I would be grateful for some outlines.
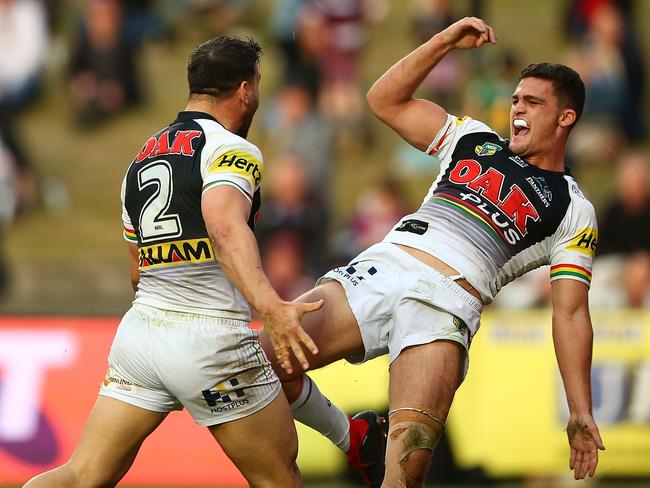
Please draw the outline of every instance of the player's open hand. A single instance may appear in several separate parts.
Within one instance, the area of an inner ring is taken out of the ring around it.
[[[496,36],[493,29],[483,20],[475,17],[467,17],[458,21],[445,29],[438,34],[446,44],[453,48],[462,49],[470,49],[480,47],[486,43],[496,44]]]
[[[574,477],[576,480],[583,479],[587,476],[593,477],[598,463],[598,450],[604,450],[605,447],[601,439],[597,425],[591,415],[584,415],[570,419],[567,428],[567,434],[570,447],[570,469],[574,471]]]
[[[318,353],[318,348],[301,326],[300,321],[303,315],[320,309],[324,303],[322,299],[315,302],[304,303],[300,302],[281,302],[267,313],[262,316],[264,323],[264,331],[272,343],[277,361],[284,370],[290,375],[293,371],[291,353],[295,356],[304,371],[309,368],[309,363],[304,353],[303,346],[314,355]]]

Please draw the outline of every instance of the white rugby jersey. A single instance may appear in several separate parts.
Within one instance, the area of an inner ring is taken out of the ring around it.
[[[250,308],[245,299],[225,275],[213,251],[201,212],[201,193],[218,185],[228,185],[238,189],[252,204],[248,224],[253,230],[260,206],[260,185],[263,175],[262,155],[258,148],[246,140],[228,131],[210,115],[200,112],[181,112],[175,121],[148,139],[128,169],[122,185],[123,220],[125,240],[138,244],[140,279],[134,302],[169,310],[202,314],[226,318],[250,320]]]
[[[594,207],[584,196],[568,171],[562,172],[547,171],[528,163],[508,149],[508,141],[501,138],[485,124],[467,117],[460,119],[449,114],[447,121],[428,148],[428,153],[441,161],[440,171],[419,209],[403,219],[387,234],[384,241],[406,245],[427,252],[451,266],[464,276],[480,294],[484,303],[489,303],[503,286],[530,270],[547,264],[551,264],[550,279],[574,279],[590,285],[593,259],[597,243],[597,226]]]

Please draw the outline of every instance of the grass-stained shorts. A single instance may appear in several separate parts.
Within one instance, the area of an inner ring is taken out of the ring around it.
[[[140,304],[134,304],[121,320],[108,358],[109,370],[101,386],[100,395],[111,397],[142,408],[159,412],[187,409],[199,425],[210,426],[238,419],[252,414],[269,404],[281,391],[280,383],[259,343],[258,332],[250,329],[245,321],[168,311]]]
[[[479,328],[482,302],[452,280],[412,256],[393,244],[382,242],[372,246],[360,254],[347,266],[333,269],[320,279],[319,284],[333,279],[342,284],[349,303],[359,325],[365,350],[364,358],[349,358],[354,362],[361,362],[388,353],[390,362],[394,361],[402,350],[410,346],[425,344],[438,340],[449,340],[458,342],[468,351],[473,336]],[[469,365],[466,358],[465,375]]]

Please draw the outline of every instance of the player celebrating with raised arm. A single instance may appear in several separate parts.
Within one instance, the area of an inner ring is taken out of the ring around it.
[[[109,370],[71,461],[28,482],[26,487],[112,487],[127,473],[144,439],[159,426],[169,412],[186,407],[198,425],[206,426],[252,487],[300,487],[300,477],[296,466],[297,438],[291,413],[279,382],[259,344],[257,332],[249,329],[250,303],[267,323],[267,331],[277,348],[292,349],[306,368],[299,342],[313,353],[318,352],[299,324],[301,316],[320,307],[321,303],[291,303],[280,300],[263,272],[253,231],[259,208],[263,165],[260,150],[245,139],[259,101],[259,46],[254,40],[220,36],[196,47],[188,62],[189,102],[172,123],[148,139],[128,169],[122,188],[124,235],[129,244],[135,301],[119,325],[109,356]]]
[[[410,144],[441,160],[441,169],[419,209],[396,224],[382,242],[361,253],[346,267],[334,269],[324,276],[316,287],[298,300],[309,302],[325,298],[323,309],[302,319],[303,327],[320,349],[318,356],[307,355],[313,368],[344,358],[369,359],[388,352],[390,361],[389,410],[390,426],[386,451],[384,487],[422,486],[455,393],[466,373],[470,341],[478,329],[483,304],[490,303],[501,287],[530,270],[546,264],[551,264],[554,346],[570,410],[567,432],[570,449],[570,466],[577,480],[595,474],[599,449],[604,449],[592,412],[590,377],[593,334],[587,305],[596,230],[595,212],[564,165],[566,142],[584,107],[585,87],[578,74],[566,66],[544,63],[527,66],[511,99],[511,140],[502,139],[489,126],[468,117],[457,118],[433,102],[413,98],[414,92],[445,55],[453,49],[470,49],[497,42],[492,28],[479,18],[465,18],[439,33],[391,67],[371,88],[367,97],[371,110]],[[296,418],[326,434],[348,430],[348,421],[332,407],[305,374],[284,372],[279,373]],[[380,464],[367,457],[361,460],[372,487],[381,485]]]

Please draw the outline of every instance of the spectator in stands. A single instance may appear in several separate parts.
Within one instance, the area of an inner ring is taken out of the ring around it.
[[[31,207],[35,202],[37,194],[35,181],[30,161],[19,131],[17,125],[20,116],[24,111],[39,95],[44,61],[49,36],[46,11],[42,2],[35,0],[0,0],[0,137],[16,168],[18,199],[18,203],[21,208]]]
[[[464,75],[464,70],[457,54],[453,52],[443,58],[435,70],[428,74],[421,87],[424,91],[424,97],[438,100],[442,106],[448,107],[451,112],[459,109],[459,103]],[[419,45],[458,20],[452,12],[452,2],[448,0],[416,0],[411,17],[411,21],[415,35],[415,44]]]
[[[292,300],[308,290],[314,285],[316,280],[305,271],[304,250],[300,238],[292,230],[284,231],[280,230],[265,243],[262,252],[264,270],[271,284],[281,298],[285,300]]]
[[[292,154],[301,159],[306,174],[308,186],[319,194],[324,201],[329,200],[329,195],[333,155],[331,130],[328,124],[316,109],[315,104],[314,93],[310,91],[308,81],[298,78],[293,78],[286,81],[281,87],[265,118],[265,127],[267,132],[270,149],[272,154]]]
[[[586,25],[586,30],[570,60],[585,81],[587,92],[583,126],[576,132],[574,152],[606,160],[615,155],[620,147],[640,142],[647,133],[644,109],[644,101],[647,88],[644,63],[630,10],[618,6],[629,2],[603,1],[594,2],[576,2],[583,7],[576,9],[573,16],[581,21],[574,20],[572,25]]]
[[[5,235],[12,221],[16,211],[17,197],[15,180],[16,174],[16,166],[14,162],[13,156],[10,152],[3,144],[2,139],[0,139],[0,299],[5,293],[9,284],[9,271],[7,261],[5,257],[4,248]]]
[[[521,64],[514,52],[504,49],[497,55],[496,59],[490,59],[482,58],[479,63],[481,67],[478,72],[466,86],[464,92],[465,107],[462,113],[485,122],[499,133],[508,133],[510,121],[509,111],[511,96],[517,86],[513,81],[517,78],[518,68]]]
[[[139,103],[141,96],[138,75],[135,46],[129,43],[122,28],[123,21],[121,4],[116,0],[91,0],[86,9],[83,23],[74,47],[70,67],[70,91],[78,122],[82,125],[93,124],[102,121],[127,107]]]
[[[633,152],[624,156],[618,165],[618,191],[616,196],[604,212],[600,222],[599,257],[612,256],[617,260],[617,268],[620,278],[620,286],[624,287],[628,307],[642,307],[648,298],[650,279],[650,182],[647,158],[642,154]],[[595,273],[599,272],[597,267]]]
[[[393,226],[395,221],[407,214],[408,206],[396,181],[385,179],[368,187],[358,195],[355,213],[352,218],[349,226],[341,231],[335,236],[334,243],[336,258],[338,262],[345,263],[360,252],[373,244],[380,242]]]
[[[356,254],[381,241],[392,228],[395,222],[408,212],[408,207],[396,183],[390,180],[384,180],[360,194],[357,200],[357,208],[352,225]]]
[[[306,167],[301,159],[292,155],[287,155],[267,165],[267,188],[262,207],[262,213],[256,227],[256,232],[263,255],[268,243],[279,234],[292,236],[295,241],[293,245],[299,250],[307,272],[314,276],[318,276],[329,263],[327,239],[328,221],[326,209],[321,200],[309,189]]]
[[[385,2],[378,0],[310,0],[307,8],[304,13],[313,23],[321,27],[323,36],[321,64],[323,83],[321,98],[322,108],[328,119],[332,121],[336,130],[337,140],[346,145],[358,142],[360,133],[363,128],[362,120],[365,108],[360,83],[360,75],[361,55],[367,43],[367,29],[369,24],[382,18],[386,14]]]
[[[164,38],[168,33],[168,28],[163,17],[156,7],[157,0],[130,0],[122,2],[123,10],[123,32],[128,44],[133,46],[137,46],[147,40],[155,40]]]
[[[307,89],[314,99],[317,99],[320,92],[321,82],[320,62],[324,54],[323,29],[319,22],[306,14],[305,6],[308,4],[308,0],[274,0],[271,18],[271,28],[275,39],[283,54],[285,65],[282,70],[285,74],[287,80],[300,80],[301,84]]]

